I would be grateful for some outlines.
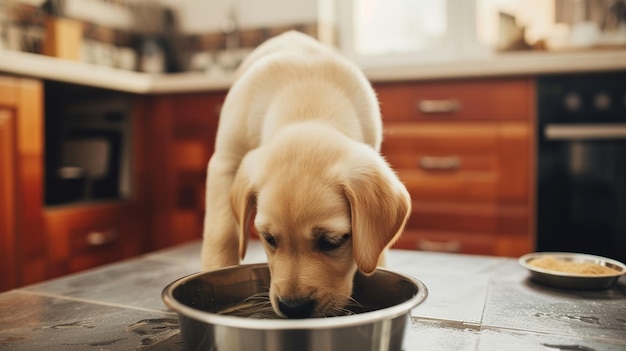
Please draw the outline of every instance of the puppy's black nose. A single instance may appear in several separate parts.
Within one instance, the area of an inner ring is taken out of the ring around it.
[[[315,305],[315,300],[306,298],[301,299],[283,299],[279,300],[279,309],[286,317],[291,318],[306,318],[310,316],[312,312]]]

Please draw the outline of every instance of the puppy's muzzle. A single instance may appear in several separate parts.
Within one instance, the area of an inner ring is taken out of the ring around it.
[[[298,319],[310,317],[316,304],[315,300],[307,298],[297,298],[293,299],[280,299],[278,305],[279,309],[286,317],[290,318],[294,318]]]

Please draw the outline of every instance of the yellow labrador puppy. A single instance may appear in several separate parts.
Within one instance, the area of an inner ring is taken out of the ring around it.
[[[242,64],[223,106],[214,153],[208,165],[206,208],[202,254],[202,268],[207,270],[238,264],[244,256],[250,231],[255,229],[264,243],[271,275],[270,299],[273,309],[280,315],[292,318],[318,317],[339,314],[350,299],[353,277],[357,270],[370,275],[383,259],[383,251],[395,241],[402,231],[410,212],[411,202],[407,190],[379,153],[381,141],[381,118],[376,96],[368,81],[359,69],[328,47],[303,34],[289,32],[268,40],[251,53]]]

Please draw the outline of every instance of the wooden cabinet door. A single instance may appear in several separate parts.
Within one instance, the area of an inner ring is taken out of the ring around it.
[[[405,184],[412,197],[413,207],[405,232],[395,246],[397,248],[510,256],[517,256],[532,250],[533,240],[533,128],[534,85],[530,78],[491,79],[395,83],[379,84],[375,86],[380,101],[383,116],[384,138],[381,151]]]
[[[45,235],[43,227],[43,90],[41,82],[36,80],[8,77],[0,77],[0,277],[0,290],[6,289],[46,279],[45,248]]]
[[[16,237],[15,216],[15,206],[16,202],[15,191],[15,175],[14,171],[15,167],[15,116],[12,110],[0,107],[0,278],[0,291],[7,290],[17,285]]]
[[[148,121],[146,133],[145,152],[148,183],[149,203],[151,215],[150,248],[157,249],[188,241],[200,239],[202,235],[204,212],[206,173],[208,162],[213,152],[220,110],[226,94],[222,92],[201,93],[166,95],[151,97],[145,101],[146,105],[143,113]]]
[[[43,219],[44,203],[43,197],[44,157],[44,126],[43,85],[41,81],[21,78],[17,82],[16,111],[17,180],[16,193],[18,203],[17,224],[19,236],[18,253],[20,285],[30,284],[47,278],[46,245],[46,237]]]

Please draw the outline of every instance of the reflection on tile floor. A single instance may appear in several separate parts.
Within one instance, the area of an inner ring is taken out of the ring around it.
[[[151,350],[180,350],[182,346],[178,330],[178,323],[175,315],[167,313],[154,312],[87,303],[65,299],[54,298],[16,291],[0,295],[0,310],[4,312],[0,316],[0,350],[23,350],[27,351],[40,350],[51,351],[92,350],[145,350],[149,345]]]
[[[585,339],[577,337],[571,336],[551,335],[543,333],[536,333],[520,331],[512,331],[499,329],[495,330],[483,329],[480,334],[477,351],[507,350],[508,351],[622,351],[626,350],[626,341],[620,341]]]
[[[493,281],[490,287],[482,321],[483,326],[496,326],[503,328],[569,335],[581,337],[600,338],[622,340],[626,337],[626,306],[622,292],[618,289],[595,291],[573,291],[543,287],[528,281],[524,284],[511,284],[506,281]]]
[[[405,350],[442,350],[471,351],[475,350],[478,342],[479,332],[479,327],[456,322],[433,320],[424,320],[413,318],[412,324],[408,333],[405,338]]]

